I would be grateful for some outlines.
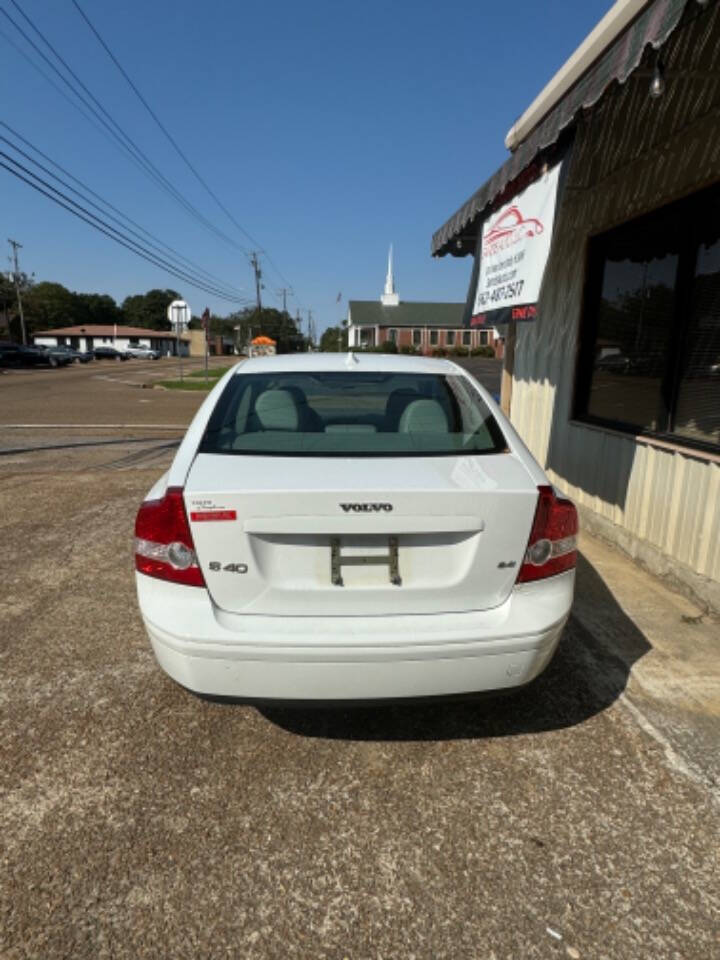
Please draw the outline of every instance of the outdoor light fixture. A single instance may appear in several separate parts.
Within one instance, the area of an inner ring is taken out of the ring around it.
[[[649,89],[649,96],[656,99],[662,96],[665,90],[665,82],[663,74],[662,66],[659,60],[656,63]]]

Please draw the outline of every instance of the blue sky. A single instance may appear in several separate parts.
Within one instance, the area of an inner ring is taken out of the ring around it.
[[[260,243],[295,291],[288,308],[312,308],[319,331],[345,314],[347,299],[373,299],[381,293],[389,242],[394,243],[397,286],[402,299],[464,300],[471,261],[430,258],[430,236],[505,159],[504,134],[610,6],[609,0],[503,3],[412,0],[356,3],[216,0],[124,0],[123,4],[78,1],[170,132],[237,221]],[[251,298],[255,291],[247,257],[198,223],[132,165],[115,145],[93,127],[0,35],[0,82],[5,92],[0,118],[153,234]],[[223,314],[233,308],[133,256],[0,169],[0,239],[5,270],[6,236],[23,242],[22,268],[80,291],[108,292],[119,302],[128,294],[168,285],[180,290],[197,313],[207,306]],[[203,215],[249,251],[253,247],[208,196],[159,131],[68,0],[16,0],[91,91],[164,174]],[[282,277],[265,261],[264,302],[278,307]],[[31,52],[4,16],[0,16],[0,30]],[[0,7],[23,23],[11,0],[0,0]]]

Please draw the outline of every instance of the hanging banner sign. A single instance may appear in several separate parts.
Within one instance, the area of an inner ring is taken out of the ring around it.
[[[481,250],[475,299],[470,321],[471,327],[494,326],[514,320],[528,321],[537,318],[537,303],[551,244],[561,164],[557,164],[485,221],[483,225]]]

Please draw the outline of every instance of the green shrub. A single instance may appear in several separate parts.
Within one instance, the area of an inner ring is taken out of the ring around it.
[[[412,345],[404,345],[399,348],[399,352],[402,354],[413,355],[417,353],[418,351],[416,347]]]
[[[389,354],[394,354],[398,353],[398,348],[396,343],[390,340],[386,340],[378,348],[379,352]]]
[[[458,357],[467,357],[470,351],[468,347],[461,345],[456,345],[452,351],[452,355]]]
[[[437,346],[439,347],[433,347],[432,354],[433,357],[447,357],[447,352],[446,348]]]
[[[484,345],[473,348],[470,352],[470,355],[475,357],[480,356],[492,358],[495,357],[495,351],[493,347],[488,345]]]

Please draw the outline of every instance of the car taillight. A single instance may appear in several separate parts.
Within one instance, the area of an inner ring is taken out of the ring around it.
[[[517,579],[518,583],[534,581],[555,575],[575,567],[577,559],[578,514],[574,504],[568,500],[557,497],[551,486],[540,486],[537,507],[526,553]]]
[[[182,488],[169,487],[162,499],[146,501],[140,506],[135,523],[135,566],[138,571],[152,577],[187,585],[205,587],[205,581],[197,561],[194,544],[185,509]]]

